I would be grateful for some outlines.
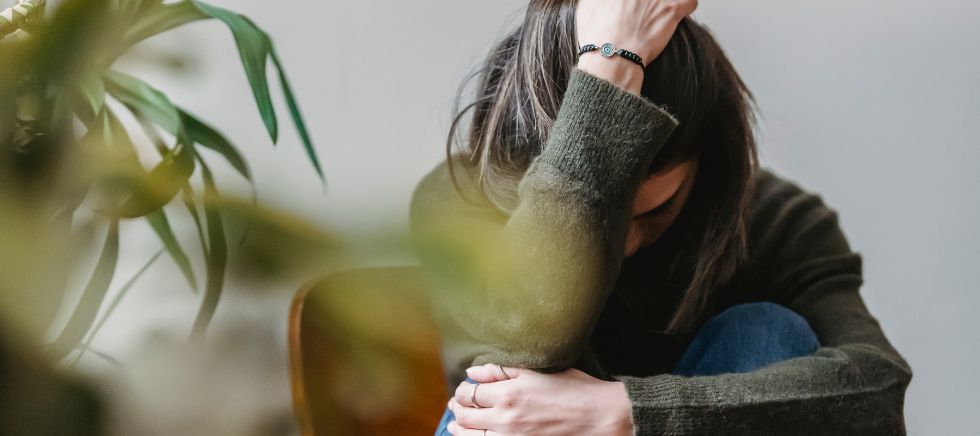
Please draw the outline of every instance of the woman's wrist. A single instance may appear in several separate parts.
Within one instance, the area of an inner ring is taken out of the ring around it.
[[[620,381],[615,381],[611,382],[605,382],[606,395],[600,395],[603,410],[608,413],[607,420],[611,426],[610,431],[604,434],[615,436],[633,436],[635,433],[635,425],[632,418],[632,403],[629,398],[627,390],[624,383]]]
[[[614,84],[636,95],[641,95],[641,91],[644,77],[644,69],[638,65],[624,58],[617,56],[607,58],[602,56],[596,52],[588,52],[579,57],[577,67],[585,72]]]

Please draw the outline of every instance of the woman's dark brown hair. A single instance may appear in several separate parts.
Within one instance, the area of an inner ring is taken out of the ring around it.
[[[688,333],[698,325],[714,291],[729,281],[747,253],[747,209],[757,164],[752,95],[708,29],[690,18],[683,19],[663,53],[647,66],[641,94],[671,112],[681,122],[651,164],[650,171],[697,156],[700,164],[693,191],[680,217],[695,236],[687,246],[692,262],[689,285],[667,329],[675,333]],[[512,212],[517,203],[517,185],[533,159],[540,153],[557,114],[573,67],[576,63],[575,0],[532,0],[520,25],[495,46],[480,69],[471,74],[460,89],[446,147],[451,174],[456,185],[453,154],[463,116],[473,108],[473,117],[461,149],[464,169],[475,178],[485,198],[504,213]],[[461,109],[459,103],[468,82],[474,77],[480,77],[475,101]]]

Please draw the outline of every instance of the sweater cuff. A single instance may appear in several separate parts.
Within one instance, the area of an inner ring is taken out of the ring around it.
[[[640,377],[621,375],[611,375],[613,379],[624,383],[631,405],[631,416],[634,427],[634,435],[643,436],[674,434],[697,434],[699,429],[694,428],[694,423],[682,416],[674,416],[677,406],[685,403],[684,377],[667,374],[662,374],[657,376],[645,377]],[[670,423],[669,431],[666,423]]]
[[[542,152],[531,166],[547,165],[573,178],[582,186],[589,187],[597,197],[607,200],[626,196],[645,174],[649,164],[679,123],[669,112],[645,97],[630,92],[608,81],[573,66],[565,94],[553,127]]]

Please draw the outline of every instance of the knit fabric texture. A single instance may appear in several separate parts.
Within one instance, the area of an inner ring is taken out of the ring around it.
[[[804,316],[818,335],[822,347],[813,355],[780,362],[749,373],[689,377],[668,374],[690,337],[679,337],[664,331],[686,282],[668,269],[671,245],[659,241],[624,260],[623,253],[633,196],[652,159],[679,123],[666,108],[574,67],[559,112],[541,153],[535,157],[518,186],[518,205],[507,215],[482,198],[477,183],[460,169],[456,179],[468,202],[455,189],[445,161],[426,174],[413,193],[410,213],[412,234],[430,286],[433,312],[443,332],[442,355],[450,393],[466,376],[466,367],[489,363],[553,372],[575,367],[601,379],[623,381],[631,402],[636,435],[753,434],[904,434],[904,392],[911,378],[911,369],[886,338],[857,291],[862,283],[861,256],[850,249],[833,211],[817,196],[767,170],[758,171],[749,224],[749,259],[713,303],[707,317],[735,304],[765,300],[781,304]]]

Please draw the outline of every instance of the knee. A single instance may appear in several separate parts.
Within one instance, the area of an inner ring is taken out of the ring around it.
[[[802,316],[784,306],[770,302],[756,302],[736,305],[728,308],[712,319],[727,323],[735,323],[748,327],[760,327],[776,325],[784,325],[788,327],[810,329],[809,324]]]
[[[789,343],[794,344],[794,348],[799,348],[815,350],[819,346],[817,337],[807,320],[800,315],[786,307],[772,302],[756,302],[736,305],[725,310],[709,321],[717,328],[732,334],[757,338],[767,338],[770,344]]]
[[[673,373],[681,375],[711,375],[725,373],[741,373],[751,371],[780,361],[811,354],[820,346],[816,336],[806,319],[786,307],[773,303],[761,302],[733,306],[712,318],[704,325],[676,366]]]

